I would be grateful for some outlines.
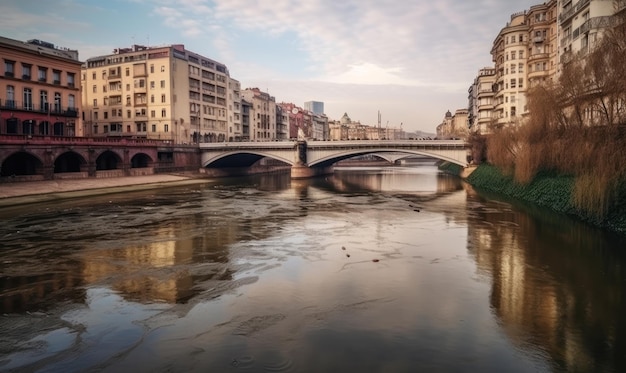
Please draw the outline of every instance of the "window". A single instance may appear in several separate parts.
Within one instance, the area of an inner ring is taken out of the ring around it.
[[[127,67],[125,70],[125,76],[128,76],[126,77],[130,76],[130,69]]]
[[[103,114],[103,119],[108,119],[108,111],[104,111]]]
[[[523,78],[519,78],[518,83],[519,88],[523,88],[523,84],[524,80]]]
[[[98,134],[98,126],[96,123],[93,128],[93,132],[94,134]]]
[[[524,68],[523,70],[524,65],[523,63],[519,63],[518,68],[519,73],[523,73],[523,72]]]
[[[510,88],[516,88],[516,79],[511,79],[510,82]]]
[[[14,69],[15,62],[13,61],[5,60],[5,76],[8,77],[14,77],[15,72]]]
[[[155,98],[154,95],[151,95],[150,98],[150,103],[154,103],[155,102]]]
[[[127,110],[127,118],[131,118],[131,110]]]
[[[47,68],[43,67],[39,67],[38,70],[38,81],[42,82],[46,82],[47,76]]]
[[[169,132],[169,126],[170,125],[166,124],[164,126],[164,132]]]
[[[151,118],[155,118],[156,116],[156,112],[155,110],[151,110]]]
[[[41,90],[40,93],[40,109],[44,111],[48,111],[48,96],[47,91]]]
[[[154,66],[152,63],[150,66],[150,73],[154,73]]]
[[[67,73],[67,83],[68,87],[74,87],[75,85],[75,74],[73,73]]]
[[[164,119],[167,115],[166,114],[166,109],[162,109],[161,115]]]
[[[154,89],[155,87],[155,83],[154,81],[150,81],[150,89]]]
[[[57,70],[53,70],[53,84],[55,84],[57,85],[61,83],[61,71]]]
[[[97,93],[97,85],[93,85],[92,90],[93,93]]]
[[[98,112],[96,110],[94,113],[94,120],[98,120],[99,118]]]
[[[515,64],[511,64],[511,73],[514,74],[516,73],[516,66]]]
[[[164,103],[166,102],[166,96],[167,95],[163,94],[161,96],[161,102]]]
[[[32,110],[33,109],[32,96],[32,90],[29,88],[24,88],[23,91],[23,101],[24,109],[28,110]]]
[[[514,117],[516,116],[516,107],[511,107],[511,116]]]
[[[161,67],[161,72],[165,72],[165,67],[163,64]]]
[[[126,105],[129,106],[131,105],[131,99],[130,95],[127,95],[126,98]]]
[[[512,51],[511,54],[511,59],[514,60],[516,59],[516,51]]]
[[[152,124],[152,132],[156,132],[156,126],[157,128],[156,124]]]
[[[61,94],[57,92],[55,92],[54,97],[54,109],[56,112],[60,112],[61,111],[62,103],[61,98]]]
[[[160,83],[160,88],[165,88],[165,80],[161,80]]]
[[[511,37],[511,43],[515,43],[516,41],[516,37],[517,36],[513,35]]]
[[[522,59],[524,58],[524,51],[522,50],[520,51],[519,52],[519,58]]]
[[[126,84],[126,91],[130,91],[130,84]]]
[[[93,99],[93,107],[96,108],[98,107],[97,99]]]
[[[22,64],[22,79],[25,80],[31,80],[31,66],[33,65],[27,64]]]
[[[96,78],[96,72],[93,72],[92,75],[92,79],[95,80]],[[97,125],[96,128],[97,130]]]
[[[7,106],[11,108],[14,108],[15,106],[15,90],[14,86],[8,85],[6,91],[7,94],[5,106]]]

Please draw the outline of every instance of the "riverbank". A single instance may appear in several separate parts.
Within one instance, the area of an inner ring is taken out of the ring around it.
[[[0,208],[35,203],[52,201],[63,198],[74,198],[142,190],[146,190],[173,186],[206,183],[212,180],[197,174],[160,174],[154,175],[110,178],[64,180],[51,180],[26,182],[4,183],[0,184]]]
[[[541,175],[537,177],[529,184],[520,184],[515,182],[512,177],[505,176],[494,166],[483,164],[475,169],[465,180],[471,185],[476,188],[548,208],[559,213],[575,216],[579,219],[595,226],[623,234],[626,234],[626,203],[623,202],[611,208],[605,217],[599,218],[578,209],[572,204],[572,194],[574,182],[573,177],[549,175]],[[624,201],[626,197],[619,200]]]

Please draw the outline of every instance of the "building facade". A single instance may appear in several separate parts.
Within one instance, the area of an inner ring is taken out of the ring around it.
[[[2,59],[0,75],[0,134],[7,134],[37,136],[85,136],[80,118],[81,104],[80,87],[77,80],[80,76],[81,66],[77,51],[58,47],[48,42],[37,40],[30,40],[26,42],[0,37],[0,55]]]
[[[82,68],[83,116],[87,135],[92,136],[144,138],[168,141],[181,144],[190,143],[225,141],[229,139],[228,111],[229,74],[225,65],[185,49],[183,45],[178,44],[162,47],[150,47],[135,45],[130,48],[116,49],[113,54],[88,59]],[[231,95],[236,90],[230,89]]]
[[[496,74],[494,68],[488,67],[481,69],[468,91],[468,125],[470,131],[485,134],[489,133],[492,122],[492,115],[494,107],[494,99],[495,95],[494,88]]]
[[[233,141],[238,142],[243,140],[242,123],[240,82],[239,81],[229,77],[228,82],[228,141],[232,142]]]
[[[304,103],[304,109],[318,115],[321,115],[325,114],[324,107],[324,102],[316,101],[308,101]]]
[[[275,98],[267,93],[262,91],[258,88],[247,88],[241,92],[243,99],[252,104],[250,111],[250,141],[274,141],[277,139],[276,120],[276,105]]]

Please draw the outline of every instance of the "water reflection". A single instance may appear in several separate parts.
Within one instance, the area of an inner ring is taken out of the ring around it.
[[[490,278],[492,284],[491,303],[507,334],[521,346],[537,346],[553,357],[556,370],[588,372],[593,371],[624,371],[626,360],[626,322],[622,316],[626,310],[624,286],[626,282],[624,246],[626,242],[623,237],[618,237],[549,211],[521,206],[512,207],[506,203],[489,202],[475,194],[470,194],[470,200],[476,201],[468,227],[468,249],[474,256],[480,273]]]
[[[1,218],[0,233],[4,245],[0,273],[0,314],[8,315],[0,323],[6,335],[0,341],[0,370],[19,368],[30,370],[51,357],[49,369],[87,370],[99,365],[102,371],[132,370],[139,364],[147,370],[356,371],[460,371],[623,371],[625,367],[624,270],[623,240],[560,216],[483,196],[458,179],[438,172],[434,166],[339,170],[335,175],[311,180],[291,180],[288,174],[224,180],[199,186],[67,202],[60,205],[31,206]]]

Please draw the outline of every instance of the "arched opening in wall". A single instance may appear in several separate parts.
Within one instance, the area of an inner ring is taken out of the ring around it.
[[[17,152],[8,157],[1,165],[0,174],[1,177],[8,177],[32,175],[36,175],[43,174],[43,164],[38,158],[33,155],[26,152]]]
[[[109,170],[113,170],[118,169],[118,166],[121,161],[120,157],[115,153],[111,151],[105,151],[97,158],[96,163],[96,171]]]
[[[152,160],[149,156],[143,153],[139,153],[132,157],[131,162],[131,168],[147,168],[151,166],[153,161]]]
[[[6,120],[6,133],[9,134],[18,134],[19,119],[15,118],[10,118]]]
[[[82,168],[87,164],[83,157],[78,154],[74,152],[67,152],[62,154],[55,160],[54,167],[54,173],[62,173],[77,172],[81,172]]]

